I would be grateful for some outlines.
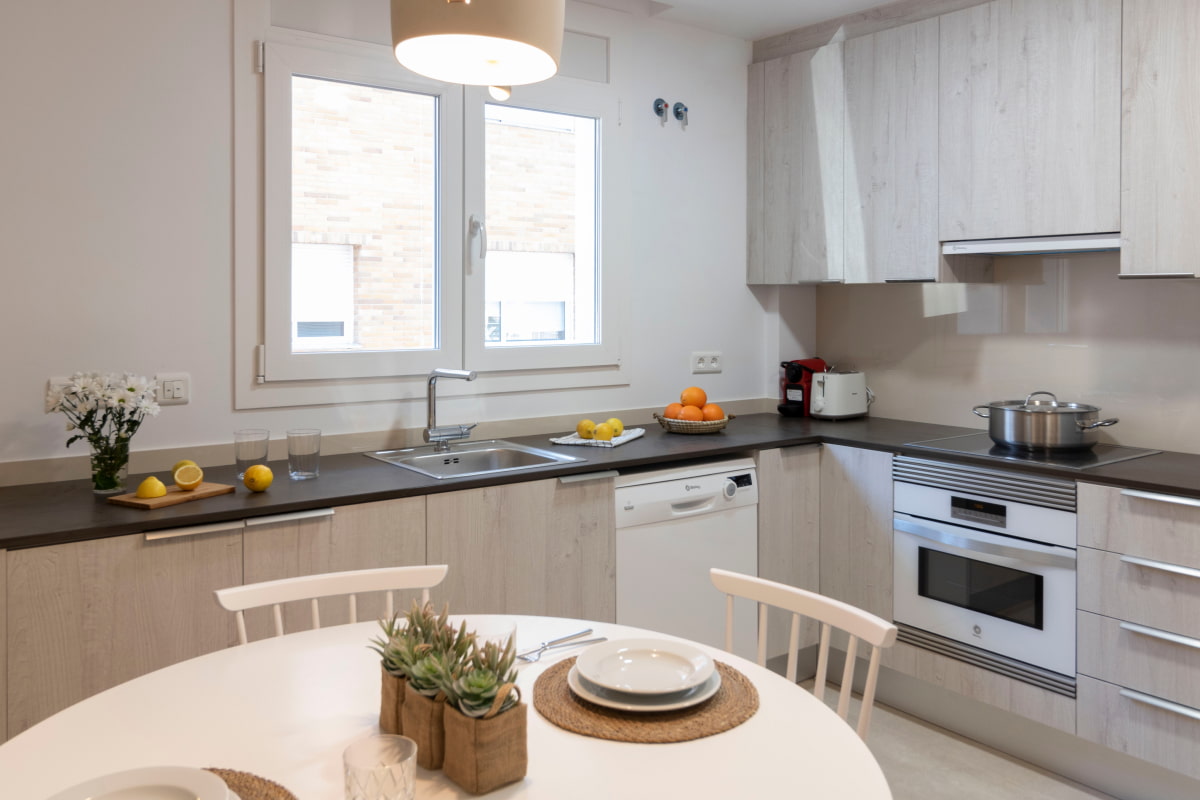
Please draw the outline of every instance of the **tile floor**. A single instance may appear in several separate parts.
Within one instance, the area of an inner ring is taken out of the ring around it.
[[[889,782],[895,800],[997,800],[1015,798],[1022,800],[1114,800],[1111,796],[1091,789],[880,704],[875,704],[868,741]]]

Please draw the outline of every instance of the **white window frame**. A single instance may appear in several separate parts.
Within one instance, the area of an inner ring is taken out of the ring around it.
[[[265,275],[264,320],[265,347],[264,374],[266,381],[311,380],[334,378],[369,378],[418,374],[461,361],[461,271],[456,267],[462,260],[460,236],[462,199],[462,161],[454,156],[462,151],[462,87],[424,79],[400,67],[389,49],[366,45],[331,45],[322,49],[270,42],[265,47],[264,96],[264,249]],[[292,348],[291,268],[292,240],[291,178],[292,172],[292,112],[291,91],[293,75],[417,92],[437,98],[438,165],[436,215],[438,251],[437,311],[439,334],[434,348],[426,350],[376,351],[294,352]]]
[[[390,46],[272,26],[267,0],[239,0],[233,7],[234,40],[233,55],[233,246],[234,408],[247,409],[405,400],[424,402],[427,374],[401,374],[401,368],[382,378],[321,377],[313,380],[279,380],[267,378],[265,306],[267,302],[265,271],[264,104],[263,42],[324,50],[395,63]],[[605,286],[627,287],[632,247],[632,130],[622,116],[629,103],[621,101],[609,79],[609,68],[595,59],[607,56],[596,34],[567,32],[567,41],[579,38],[585,45],[576,55],[578,77],[557,76],[548,82],[567,94],[595,89],[612,93],[618,114],[608,121],[602,157],[609,166],[603,177],[603,265]],[[626,301],[611,302],[607,287],[602,295],[604,318],[601,329],[618,351],[614,365],[573,368],[547,368],[482,371],[475,382],[450,382],[438,390],[445,395],[520,394],[597,387],[629,386],[630,379],[628,323],[631,305]],[[443,265],[462,264],[467,236],[465,219],[458,231],[443,230]],[[438,366],[460,366],[449,353]],[[514,87],[517,103],[530,87]],[[462,270],[444,269],[444,279],[453,271],[461,279]],[[421,81],[405,71],[408,80]]]

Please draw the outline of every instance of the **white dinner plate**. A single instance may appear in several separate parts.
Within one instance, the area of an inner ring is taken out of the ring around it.
[[[713,696],[719,690],[721,683],[720,673],[714,670],[709,679],[699,686],[685,691],[653,696],[639,695],[606,690],[602,687],[592,685],[580,675],[576,664],[568,672],[568,686],[578,697],[601,706],[631,712],[658,712],[684,709],[701,703]]]
[[[96,777],[52,796],[49,800],[228,800],[230,793],[225,783],[217,775],[197,768],[164,766],[133,769]]]
[[[702,650],[682,642],[660,639],[624,639],[593,645],[578,656],[576,666],[582,676],[596,687],[629,694],[658,695],[688,690],[704,684],[714,673],[715,669],[711,658]]]

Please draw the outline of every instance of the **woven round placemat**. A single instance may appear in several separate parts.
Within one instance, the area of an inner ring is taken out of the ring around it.
[[[743,674],[722,662],[715,662],[721,676],[721,686],[713,697],[692,708],[663,712],[627,712],[600,706],[577,697],[568,687],[567,676],[576,659],[570,658],[551,666],[536,680],[533,691],[533,704],[537,711],[550,722],[569,731],[598,738],[637,743],[670,743],[687,741],[713,735],[740,725],[756,713],[759,704],[757,690]]]
[[[284,787],[274,782],[250,773],[236,770],[209,767],[205,769],[221,778],[232,791],[237,794],[240,800],[297,800],[296,796]]]

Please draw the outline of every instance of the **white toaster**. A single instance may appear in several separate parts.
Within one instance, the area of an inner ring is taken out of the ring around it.
[[[861,372],[825,372],[814,374],[812,379],[810,413],[814,418],[839,419],[865,416],[875,397],[866,384],[865,374]]]

